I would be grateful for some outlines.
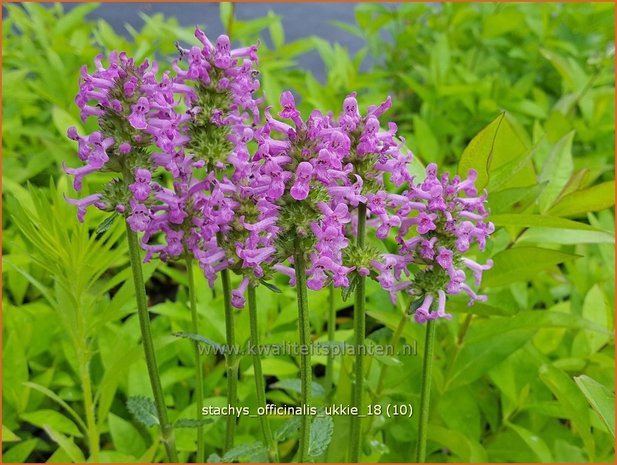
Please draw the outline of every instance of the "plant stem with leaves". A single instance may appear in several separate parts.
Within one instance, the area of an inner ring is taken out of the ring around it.
[[[259,336],[258,321],[256,301],[256,289],[252,283],[248,286],[247,295],[250,324],[251,343],[255,349],[252,356],[255,381],[257,403],[258,407],[265,407],[266,403],[264,377],[262,369],[261,360],[258,349],[259,345]],[[262,432],[271,462],[279,462],[277,445],[273,438],[267,415],[261,415],[259,419]]]
[[[161,431],[161,436],[168,458],[170,462],[178,462],[175,443],[173,428],[169,421],[157,364],[149,317],[139,246],[137,235],[125,221],[129,253],[136,298],[142,340],[150,382],[152,389]]]
[[[300,352],[301,396],[301,405],[309,408],[311,400],[312,378],[312,373],[310,349],[310,327],[308,307],[307,289],[306,266],[303,248],[299,236],[294,239],[294,264],[296,276],[296,286],[298,309],[298,320]],[[298,462],[307,462],[310,437],[310,431],[311,417],[304,414],[301,418],[299,451],[298,452]]]
[[[427,323],[422,374],[421,387],[420,412],[418,438],[416,453],[416,463],[424,463],[426,458],[426,451],[427,433],[430,402],[430,392],[432,381],[432,369],[434,348],[435,336],[435,330],[436,322],[430,319]]]
[[[198,318],[196,300],[196,293],[193,266],[193,259],[187,254],[186,262],[188,282],[189,299],[191,314],[192,329],[193,334],[199,334]],[[203,406],[203,373],[198,341],[193,341],[195,363],[196,417],[197,422],[201,419],[201,410]],[[196,463],[202,463],[205,459],[205,449],[204,430],[203,425],[197,426],[197,442]]]
[[[352,406],[357,408],[358,414],[351,417],[350,432],[350,462],[359,462],[361,439],[361,416],[363,412],[362,404],[364,371],[363,367],[364,357],[365,329],[365,277],[358,275],[355,291],[354,316],[354,344],[355,348],[354,383],[352,389]],[[366,231],[366,205],[361,202],[358,206],[358,219],[356,244],[359,250],[364,247]]]
[[[229,270],[224,268],[221,272],[223,291],[225,317],[226,339],[227,348],[226,355],[227,398],[228,405],[234,408],[237,407],[238,401],[237,395],[238,365],[235,349],[235,333],[233,309],[231,303],[231,290]],[[236,417],[233,415],[227,415],[226,431],[224,445],[225,453],[233,447],[236,427]]]

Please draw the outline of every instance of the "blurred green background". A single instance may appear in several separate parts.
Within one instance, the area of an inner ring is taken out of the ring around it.
[[[614,5],[610,3],[459,3],[382,5],[366,3],[355,6],[355,22],[333,24],[361,41],[363,47],[353,54],[318,35],[288,42],[276,5],[264,17],[238,21],[232,4],[220,4],[217,29],[228,30],[236,45],[260,41],[261,90],[276,110],[281,90],[294,89],[304,113],[313,108],[338,112],[345,94],[357,90],[361,109],[392,95],[395,107],[388,113],[415,154],[414,173],[432,161],[453,173],[477,169],[479,186],[487,189],[496,232],[486,251],[475,256],[496,261],[482,285],[490,300],[471,307],[454,298],[449,305],[456,318],[439,326],[428,449],[430,462],[614,462],[614,327],[615,323],[614,172],[615,136]],[[80,122],[73,100],[78,88],[79,68],[101,52],[124,49],[138,60],[155,56],[166,70],[175,54],[174,41],[196,45],[191,27],[183,27],[172,17],[142,15],[143,26],[121,34],[103,20],[86,19],[98,6],[84,3],[65,13],[61,5],[23,4],[5,4],[3,23],[2,103],[3,263],[3,462],[80,462],[88,459],[87,434],[100,436],[101,461],[150,462],[164,457],[155,430],[143,427],[125,408],[128,396],[150,395],[127,266],[128,260],[119,223],[98,236],[94,231],[106,215],[92,210],[82,226],[62,195],[75,196],[60,164],[77,162],[75,145],[64,136],[70,124],[87,131],[95,129],[95,121]],[[162,379],[172,419],[190,418],[194,410],[192,345],[170,335],[189,328],[185,269],[175,264],[151,263],[145,267]],[[384,404],[419,403],[421,356],[373,358],[367,365],[367,401]],[[401,462],[411,460],[418,426],[415,417],[366,419],[363,461]],[[258,296],[264,344],[296,340],[294,292],[281,281],[282,295],[261,288]],[[269,401],[297,404],[297,361],[290,356],[264,358]],[[369,341],[388,343],[402,313],[375,284],[368,288]],[[201,333],[220,343],[225,342],[221,295],[199,280],[199,305]],[[223,460],[263,460],[257,420],[242,417],[236,442],[246,447]],[[206,403],[225,404],[224,362],[218,356],[204,356]],[[309,293],[314,340],[325,340],[328,292]],[[335,362],[336,402],[349,403],[351,359],[343,356]],[[240,401],[246,405],[255,405],[250,357],[241,361]],[[337,341],[351,338],[351,311],[337,293]],[[283,457],[291,459],[296,438],[285,433],[288,419],[272,418]],[[190,460],[195,449],[195,430],[185,428],[175,431],[182,460]],[[225,421],[218,419],[206,426],[208,453],[219,453]],[[346,443],[347,420],[338,416],[328,428],[324,445]],[[296,66],[304,55],[317,52],[325,67],[324,77]],[[423,345],[423,327],[407,323],[402,335],[404,343]],[[315,461],[343,461],[343,447],[328,447]],[[248,339],[247,314],[237,312],[239,342]],[[314,357],[316,380],[323,384],[324,357]],[[96,189],[104,178],[93,176],[85,191]],[[200,26],[209,32],[209,23],[199,17]],[[392,245],[372,239],[382,250]],[[326,402],[322,390],[317,389],[318,402]],[[327,18],[328,4],[319,5]]]

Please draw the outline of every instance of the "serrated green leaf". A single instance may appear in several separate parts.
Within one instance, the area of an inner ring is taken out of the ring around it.
[[[615,439],[615,394],[610,390],[587,375],[582,375],[574,378],[574,380],[594,410],[606,425],[611,434]]]
[[[301,424],[301,416],[293,416],[293,417],[285,421],[279,429],[274,433],[274,437],[275,441],[279,442],[283,442],[291,438],[299,431]]]
[[[301,393],[302,389],[302,380],[295,378],[297,379],[283,379],[276,382],[270,385],[270,388],[276,389],[280,389],[290,391],[297,393]],[[325,391],[322,385],[316,382],[312,382],[312,396],[317,398],[325,395]]]
[[[150,427],[158,425],[159,421],[155,403],[152,399],[142,396],[135,396],[127,398],[127,408],[132,415],[145,426]]]
[[[197,428],[202,426],[213,422],[213,419],[208,418],[202,419],[187,419],[179,419],[174,422],[173,427],[176,428]]]
[[[322,415],[314,418],[311,424],[310,433],[309,448],[308,452],[310,456],[316,457],[324,453],[327,449],[332,438],[334,423],[331,416]]]
[[[268,452],[265,447],[260,441],[256,441],[256,442],[238,445],[231,449],[223,455],[222,462],[229,463],[239,461],[250,461],[251,458],[262,455]]]
[[[216,453],[213,453],[209,455],[207,459],[207,463],[222,463],[223,461],[221,456]]]

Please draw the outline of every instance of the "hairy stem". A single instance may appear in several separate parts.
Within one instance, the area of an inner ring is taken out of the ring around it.
[[[169,422],[157,364],[150,323],[140,253],[140,249],[136,233],[132,230],[126,221],[127,238],[138,312],[143,345],[149,376],[161,430],[161,439],[164,445],[169,461],[174,463],[178,461],[175,445],[173,427]]]
[[[201,412],[203,405],[203,373],[199,347],[199,343],[193,340],[195,364],[196,414],[196,420],[201,420]],[[192,326],[192,332],[199,335],[199,330],[196,299],[196,293],[193,269],[193,259],[187,254],[186,262],[188,281],[188,287]],[[204,430],[203,425],[197,427],[197,444],[196,463],[202,463],[205,461],[205,449]]]
[[[355,291],[354,316],[354,342],[355,348],[354,383],[352,389],[352,406],[357,408],[358,414],[351,417],[350,430],[350,462],[359,462],[361,442],[361,416],[363,413],[362,398],[363,394],[364,363],[365,325],[365,277],[358,275]],[[361,202],[358,206],[358,218],[356,244],[359,249],[364,247],[366,231],[366,205]]]
[[[301,404],[307,408],[310,407],[312,383],[312,376],[311,357],[309,348],[310,340],[310,326],[308,308],[306,277],[306,268],[303,248],[302,248],[299,237],[295,237],[295,242],[294,263],[296,275],[296,287],[298,307],[298,319],[300,351],[301,393]],[[299,451],[298,461],[302,463],[307,461],[310,436],[310,421],[311,419],[309,415],[303,415],[301,419]]]
[[[251,343],[255,349],[252,356],[255,381],[257,403],[258,407],[265,407],[266,403],[264,377],[262,371],[261,358],[257,349],[259,346],[259,334],[256,301],[256,289],[251,283],[248,288],[248,302],[250,326]],[[259,418],[263,436],[269,455],[271,462],[279,462],[277,445],[273,438],[267,415],[261,415]]]
[[[429,320],[427,323],[425,344],[421,385],[420,415],[417,447],[416,452],[416,463],[424,463],[426,458],[426,450],[427,434],[430,400],[430,390],[432,382],[432,369],[436,324],[434,320]]]
[[[234,408],[237,407],[238,402],[237,393],[238,365],[235,350],[235,333],[233,313],[233,309],[231,305],[231,291],[229,271],[225,268],[221,273],[223,288],[225,316],[226,338],[227,347],[226,358],[227,394],[228,405]],[[233,447],[236,425],[236,417],[230,414],[227,419],[224,447],[224,451],[227,451]]]
[[[334,288],[332,282],[329,287],[328,312],[327,329],[328,341],[331,345],[335,340],[336,317],[336,312],[334,304]],[[333,393],[333,374],[334,356],[331,346],[328,355],[325,376],[325,385],[329,398]]]

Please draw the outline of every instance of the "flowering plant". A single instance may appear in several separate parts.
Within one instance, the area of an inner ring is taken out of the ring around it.
[[[158,76],[156,63],[137,65],[124,53],[111,53],[107,69],[98,57],[93,75],[84,67],[77,102],[83,118],[96,117],[100,130],[83,137],[70,127],[67,135],[77,142],[82,168],[64,168],[74,179],[75,190],[81,190],[83,177],[98,170],[117,174],[101,191],[68,203],[78,206],[78,218],[81,222],[88,206],[122,214],[126,222],[146,355],[162,433],[170,460],[175,460],[176,452],[163,401],[149,329],[138,246],[145,251],[145,260],[186,260],[195,346],[198,421],[204,394],[198,348],[199,330],[192,265],[195,259],[211,287],[220,273],[223,282],[227,343],[232,346],[235,339],[233,307],[245,308],[247,293],[253,343],[259,344],[254,288],[279,273],[288,276],[297,293],[300,344],[307,345],[311,339],[306,288],[316,291],[330,285],[354,293],[354,342],[357,347],[365,345],[365,277],[374,278],[395,302],[401,294],[412,294],[418,303],[410,308],[417,323],[452,317],[446,311],[446,294],[468,293],[471,302],[487,298],[476,294],[466,282],[465,268],[472,271],[477,285],[491,262],[481,265],[465,256],[474,241],[482,250],[495,227],[487,220],[486,193],[479,195],[474,186],[475,172],[471,170],[467,180],[438,174],[435,163],[426,168],[426,178],[417,183],[408,169],[412,156],[392,121],[383,130],[379,118],[392,106],[391,98],[360,113],[355,91],[346,96],[338,116],[315,109],[303,118],[290,91],[280,94],[281,110],[275,118],[270,107],[262,108],[263,98],[253,95],[259,90],[257,45],[232,50],[228,36],[220,36],[213,44],[199,28],[194,32],[203,47],[179,48],[180,57],[169,71]],[[356,355],[352,403],[361,411],[363,391],[363,356]],[[312,376],[310,354],[301,356],[302,403],[309,406]],[[228,401],[235,409],[237,363],[231,354],[227,359]],[[305,461],[309,450],[310,416],[304,415],[300,424],[299,461]],[[368,232],[381,241],[394,234],[397,249],[385,254],[364,243]],[[351,421],[350,460],[357,461],[360,448],[360,418]],[[271,460],[278,461],[278,449],[266,418],[261,419],[262,430]],[[261,406],[266,404],[260,357],[252,358],[256,376],[256,394]],[[236,422],[228,420],[224,448],[232,448]],[[198,423],[197,462],[204,459],[204,431]],[[230,289],[230,271],[242,277],[237,288]]]

